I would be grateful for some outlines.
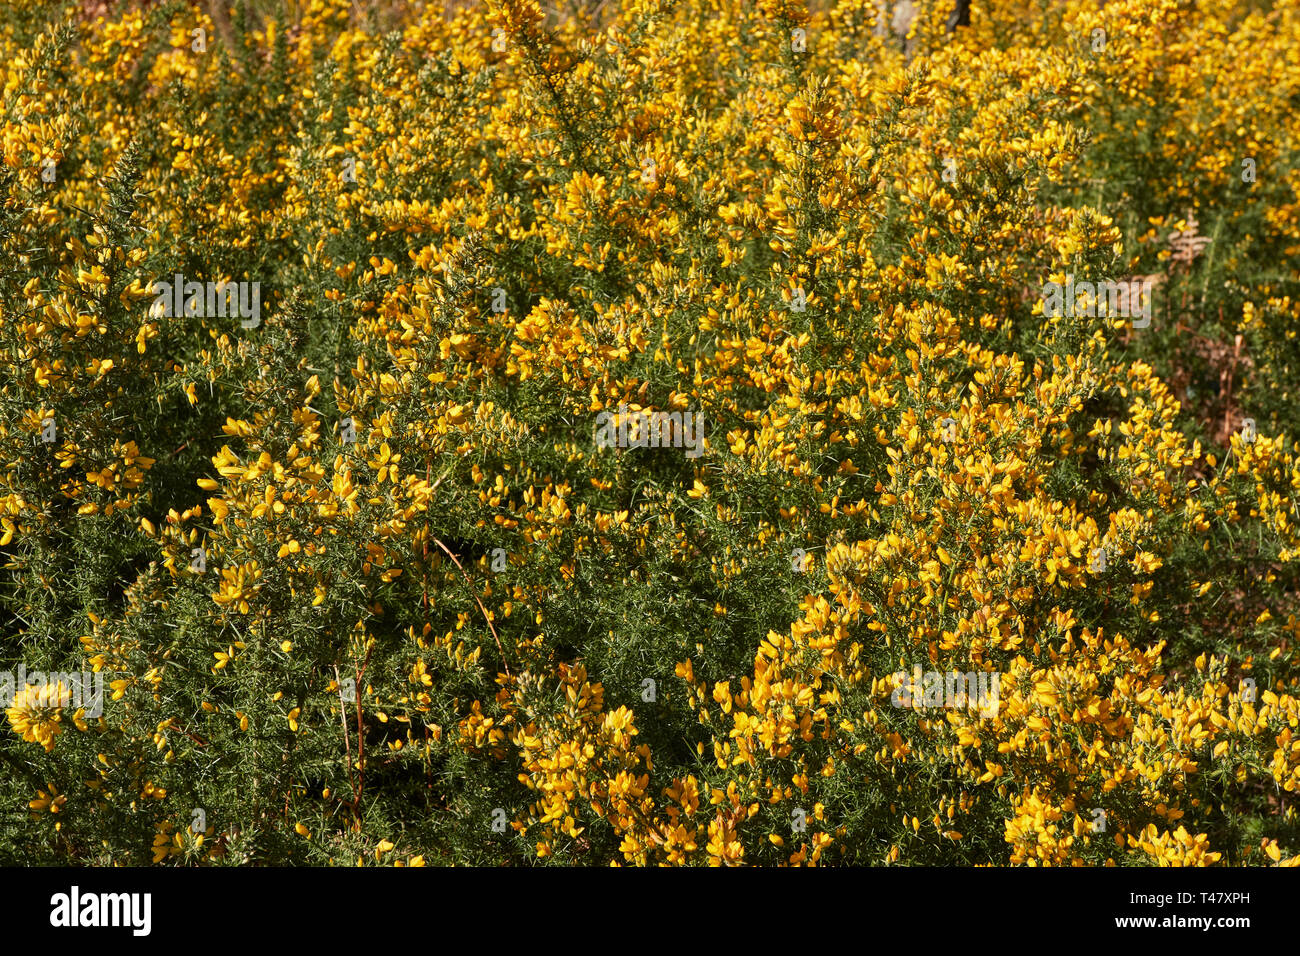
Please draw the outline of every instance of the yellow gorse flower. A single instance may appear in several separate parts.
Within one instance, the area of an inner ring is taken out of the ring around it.
[[[71,704],[72,698],[71,690],[59,682],[37,686],[28,685],[17,693],[12,704],[6,711],[10,726],[24,741],[41,744],[47,752],[53,750],[56,738],[62,731],[61,723],[63,710]]]

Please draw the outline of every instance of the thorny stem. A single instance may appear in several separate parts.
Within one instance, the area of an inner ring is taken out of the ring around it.
[[[474,588],[473,583],[457,558],[439,538],[433,537],[432,539],[448,556],[460,571],[466,582],[470,587],[471,591],[489,629],[496,642],[506,674],[512,677],[499,637],[483,604]]]

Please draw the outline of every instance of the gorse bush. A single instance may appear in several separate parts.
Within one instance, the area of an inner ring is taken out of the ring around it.
[[[1300,247],[1300,5],[1157,1],[977,5],[970,27],[947,33],[948,4],[920,3],[905,36],[872,1],[627,0],[618,10],[546,12],[528,0],[359,14],[344,0],[287,6],[121,5],[91,21],[75,3],[12,3],[4,10],[0,232],[0,611],[9,706],[0,744],[0,861],[90,864],[1300,864],[1297,614],[1300,533],[1295,254]],[[1070,308],[1044,308],[1053,282]]]

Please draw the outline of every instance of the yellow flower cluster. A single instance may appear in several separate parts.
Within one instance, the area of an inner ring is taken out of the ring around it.
[[[1038,300],[1043,283],[1156,270],[1171,287],[1167,328],[1205,306],[1209,276],[1158,246],[1192,200],[1241,188],[1242,158],[1274,177],[1266,196],[1234,191],[1204,257],[1233,256],[1260,230],[1293,255],[1300,246],[1300,184],[1288,170],[1299,122],[1280,88],[1299,89],[1300,4],[1278,3],[1267,17],[1218,0],[1190,9],[1179,0],[989,4],[973,27],[948,36],[943,5],[920,2],[906,37],[894,36],[872,2],[631,2],[601,23],[549,16],[532,0],[411,10],[386,37],[355,21],[349,0],[308,0],[294,19],[268,17],[238,37],[204,12],[123,11],[78,27],[72,81],[50,62],[53,29],[28,50],[1,34],[3,184],[19,210],[0,270],[0,545],[20,596],[69,629],[69,653],[113,674],[113,704],[96,724],[78,721],[88,769],[31,800],[33,810],[125,803],[152,821],[152,863],[259,858],[281,843],[315,860],[415,866],[459,858],[649,865],[1298,863],[1293,798],[1300,786],[1299,446],[1279,415],[1217,441],[1196,419],[1128,316],[1047,316]],[[206,280],[262,283],[263,323],[155,308],[152,280],[199,269]],[[698,415],[702,454],[592,443],[598,413]],[[53,751],[67,704],[62,687],[24,688],[6,712],[17,737]],[[1276,328],[1295,308],[1281,280],[1239,301],[1215,345]],[[898,693],[913,668],[994,688],[981,706]],[[75,570],[124,539],[108,597],[78,592]],[[1265,842],[1243,851],[1225,815],[1261,816]],[[1121,129],[1109,117],[1159,112],[1159,129]],[[190,807],[207,806],[214,826],[190,827]],[[232,103],[232,88],[257,91],[263,101]],[[238,789],[241,814],[213,809]]]
[[[61,682],[37,687],[28,685],[18,692],[6,712],[11,728],[25,741],[41,744],[47,752],[54,749],[55,739],[62,731],[61,723],[63,710],[71,703],[71,693]]]

